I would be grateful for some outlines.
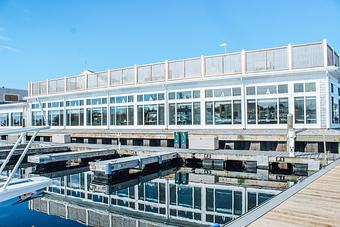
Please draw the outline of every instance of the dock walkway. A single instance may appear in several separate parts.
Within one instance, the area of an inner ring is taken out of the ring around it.
[[[328,166],[282,193],[265,203],[261,206],[235,220],[227,226],[249,226],[253,227],[262,226],[331,226],[340,226],[340,212],[338,212],[340,208],[340,160],[337,160]]]

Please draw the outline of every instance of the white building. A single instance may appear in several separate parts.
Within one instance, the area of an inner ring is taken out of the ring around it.
[[[37,125],[42,124],[42,117],[37,107],[36,97],[43,102],[48,114],[49,123],[52,127],[73,128],[137,129],[199,129],[203,128],[220,129],[240,129],[287,128],[287,113],[294,114],[294,128],[334,128],[339,127],[339,97],[340,93],[339,76],[339,56],[325,41],[300,45],[289,45],[277,48],[249,51],[212,56],[204,56],[184,60],[168,61],[147,65],[141,65],[119,69],[110,69],[106,71],[95,73],[87,71],[80,75],[73,77],[66,77],[29,84],[30,124]]]
[[[210,56],[203,56],[181,60],[167,61],[145,65],[139,65],[118,69],[110,69],[100,72],[85,71],[79,75],[29,83],[27,123],[34,126],[43,124],[44,120],[38,104],[38,98],[42,104],[52,129],[72,132],[87,133],[92,132],[91,136],[107,133],[112,139],[117,132],[131,134],[140,132],[137,138],[148,138],[148,133],[155,132],[156,137],[161,133],[169,135],[160,138],[170,138],[174,130],[200,131],[205,130],[203,134],[220,132],[219,139],[224,141],[239,140],[277,141],[286,142],[287,114],[293,114],[295,129],[319,130],[313,141],[318,143],[324,141],[320,130],[339,128],[340,77],[339,56],[325,40],[320,42],[298,45],[288,45],[276,48],[248,51],[243,50],[239,52]],[[260,134],[265,130],[276,130],[280,137],[270,134]],[[250,131],[258,133],[255,137],[240,137],[236,135],[249,135]],[[331,137],[328,142],[340,142]],[[226,137],[228,133],[235,136]]]

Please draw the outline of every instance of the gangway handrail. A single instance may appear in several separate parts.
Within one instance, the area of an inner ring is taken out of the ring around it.
[[[0,135],[5,135],[16,134],[20,133],[20,135],[11,150],[2,164],[0,168],[0,175],[8,163],[18,146],[26,137],[28,132],[34,132],[32,136],[29,141],[25,147],[23,152],[20,156],[19,159],[15,165],[8,178],[4,178],[7,180],[1,188],[2,191],[5,191],[6,189],[13,177],[20,165],[31,145],[35,139],[37,134],[42,130],[46,130],[50,128],[46,119],[40,100],[38,99],[40,107],[40,109],[44,117],[45,123],[47,125],[41,126],[30,127],[24,128],[12,129],[0,131]]]

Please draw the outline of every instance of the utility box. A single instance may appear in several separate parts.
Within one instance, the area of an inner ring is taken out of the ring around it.
[[[181,146],[179,146],[183,149],[187,149],[188,147],[188,132],[181,132],[180,135],[181,142]]]
[[[181,172],[177,172],[175,175],[175,184],[181,184],[182,179],[182,175]]]
[[[211,150],[215,150],[219,148],[219,144],[218,137],[213,135],[189,135],[189,149],[202,149]]]
[[[53,143],[57,143],[64,144],[69,143],[71,142],[71,138],[69,134],[53,134],[52,137],[52,141]]]
[[[174,148],[180,148],[180,132],[174,132]]]

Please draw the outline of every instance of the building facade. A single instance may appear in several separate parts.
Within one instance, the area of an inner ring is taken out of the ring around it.
[[[314,128],[319,129],[336,128],[340,126],[339,114],[340,92],[339,75],[339,55],[324,41],[300,45],[289,45],[277,48],[232,53],[173,61],[168,61],[147,65],[141,65],[95,73],[87,71],[77,76],[29,83],[28,105],[28,125],[36,126],[45,123],[36,98],[42,102],[48,121],[52,128],[75,129],[89,128],[94,129],[246,129],[287,129],[287,114],[292,114],[294,118],[294,128]]]

